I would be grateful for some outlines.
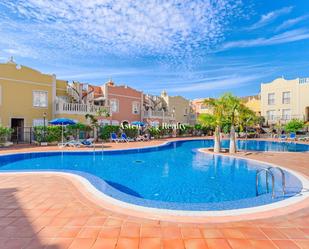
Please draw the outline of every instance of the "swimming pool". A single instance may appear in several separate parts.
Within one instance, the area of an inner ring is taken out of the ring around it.
[[[161,146],[148,148],[117,151],[91,152],[48,152],[19,154],[0,156],[0,172],[15,171],[57,171],[73,173],[84,177],[100,191],[109,196],[127,203],[148,207],[178,210],[202,211],[207,210],[226,210],[253,207],[276,202],[286,199],[299,193],[302,189],[302,182],[291,172],[285,171],[286,177],[286,187],[287,193],[283,197],[280,172],[275,170],[275,198],[271,198],[271,194],[266,191],[265,175],[261,174],[258,188],[260,195],[256,197],[256,170],[269,167],[267,164],[241,159],[198,152],[197,148],[213,147],[213,140],[195,140],[193,141],[183,141],[171,142]],[[239,149],[290,151],[309,151],[309,146],[299,144],[281,143],[248,140],[250,141],[238,141]],[[229,141],[223,141],[223,146],[227,146]]]

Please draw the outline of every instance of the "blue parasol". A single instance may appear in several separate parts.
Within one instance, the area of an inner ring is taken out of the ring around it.
[[[145,123],[140,121],[135,121],[130,124],[140,126],[145,126]]]
[[[49,124],[56,125],[61,125],[62,127],[62,146],[63,144],[63,138],[64,140],[63,135],[63,127],[67,125],[73,125],[77,123],[74,120],[66,118],[56,118],[58,119],[54,119],[50,121],[49,120]]]

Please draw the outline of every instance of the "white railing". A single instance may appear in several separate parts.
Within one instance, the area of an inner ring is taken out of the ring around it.
[[[106,110],[109,112],[110,110],[108,106],[87,105],[85,104],[67,103],[65,102],[56,102],[55,105],[55,113],[58,114],[79,114],[84,115],[88,113],[89,114],[94,114],[98,113],[99,110]]]
[[[143,111],[144,117],[145,118],[151,118],[168,119],[173,119],[171,120],[175,119],[173,113],[162,111],[157,111],[150,110],[146,111]]]
[[[267,122],[272,124],[273,123],[279,123],[279,122],[283,124],[288,122],[293,119],[297,119],[305,121],[305,116],[303,115],[269,115],[265,117]]]

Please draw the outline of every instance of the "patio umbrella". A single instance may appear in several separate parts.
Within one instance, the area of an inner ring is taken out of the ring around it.
[[[140,135],[143,129],[142,129],[145,125],[145,123],[140,121],[135,121],[130,124],[138,126],[139,130],[138,128],[138,134]]]
[[[130,124],[140,126],[145,126],[145,123],[140,121],[135,121]]]
[[[64,131],[63,127],[67,125],[73,125],[77,123],[74,120],[65,118],[56,118],[58,119],[54,119],[50,121],[49,120],[49,124],[56,125],[61,125],[62,127],[62,146],[63,144],[63,138],[64,140],[63,136]]]

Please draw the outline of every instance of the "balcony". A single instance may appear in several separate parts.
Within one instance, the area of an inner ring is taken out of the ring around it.
[[[265,117],[268,124],[278,124],[276,123],[284,124],[288,122],[293,119],[297,119],[305,121],[305,116],[303,115],[269,115]]]
[[[106,110],[109,112],[110,112],[110,108],[107,106],[89,105],[85,104],[81,104],[62,102],[56,102],[55,105],[55,114],[77,114],[81,115],[90,114],[94,114],[98,113],[99,110]]]
[[[157,111],[149,110],[147,111],[143,111],[143,117],[146,118],[158,119],[167,120],[174,120],[175,118],[173,113],[162,111]]]

